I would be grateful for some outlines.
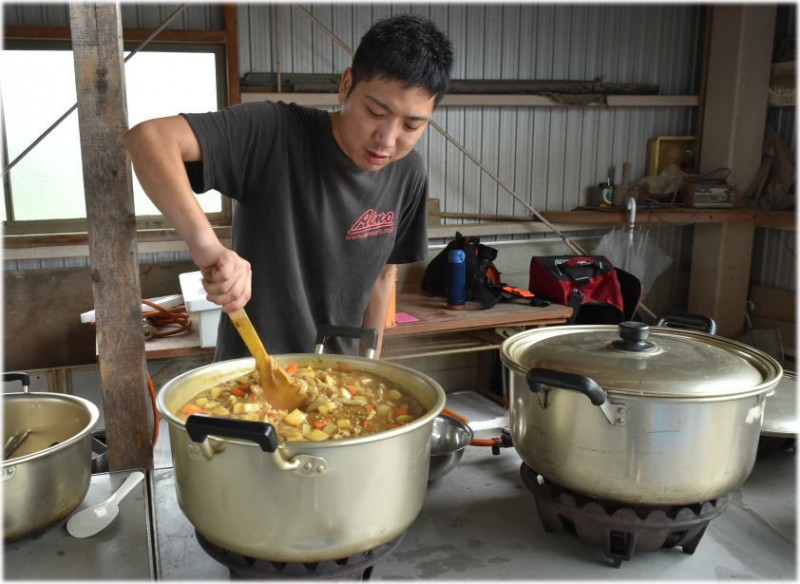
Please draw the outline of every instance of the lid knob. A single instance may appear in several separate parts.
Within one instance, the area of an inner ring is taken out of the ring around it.
[[[649,334],[649,327],[647,324],[633,321],[625,321],[618,324],[618,332],[620,339],[612,342],[612,346],[617,349],[635,352],[642,352],[652,350],[656,345],[646,340]]]

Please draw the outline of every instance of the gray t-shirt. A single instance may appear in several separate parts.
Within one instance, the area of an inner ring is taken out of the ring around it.
[[[269,353],[312,353],[319,324],[360,326],[372,289],[384,265],[415,262],[427,257],[426,211],[427,181],[423,161],[416,151],[376,172],[362,171],[341,151],[333,136],[328,112],[284,103],[257,102],[238,105],[213,113],[183,114],[198,137],[203,161],[185,164],[194,190],[201,193],[213,188],[235,200],[232,233],[232,248],[253,265],[252,297],[246,308]],[[221,318],[215,360],[221,360],[250,355],[229,319]],[[329,345],[330,352],[355,353],[356,343],[335,338]]]

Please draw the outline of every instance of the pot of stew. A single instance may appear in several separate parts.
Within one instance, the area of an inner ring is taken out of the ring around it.
[[[318,343],[316,353],[272,356],[307,396],[304,406],[289,412],[274,409],[260,397],[253,357],[213,363],[185,373],[166,383],[158,394],[157,407],[168,424],[178,503],[194,528],[213,544],[249,557],[281,562],[313,562],[345,558],[389,542],[405,532],[419,514],[426,496],[433,422],[445,405],[445,392],[433,379],[410,368],[365,357],[323,354],[323,343]]]

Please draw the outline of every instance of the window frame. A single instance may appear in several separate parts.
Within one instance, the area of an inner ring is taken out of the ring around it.
[[[200,50],[214,53],[217,68],[218,108],[239,102],[238,67],[238,52],[236,47],[235,16],[225,12],[225,30],[205,31],[200,30],[186,31],[165,30],[141,51],[185,51]],[[36,246],[52,246],[81,244],[88,241],[86,218],[21,221],[3,221],[4,247],[13,248]],[[71,33],[69,27],[49,27],[5,26],[3,39],[5,48],[20,49],[71,49]],[[151,240],[178,239],[177,235],[162,215],[148,215],[137,218],[137,229],[140,239]],[[221,212],[208,215],[213,227],[223,235],[229,233],[233,206],[229,198],[221,196]],[[123,45],[126,52],[137,48],[153,31],[139,29],[123,29]],[[9,164],[7,153],[4,148],[3,166]],[[8,175],[3,175],[3,181],[9,180]]]

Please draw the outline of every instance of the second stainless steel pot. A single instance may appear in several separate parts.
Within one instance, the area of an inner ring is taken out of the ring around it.
[[[777,385],[782,373],[780,365],[768,355],[743,344],[709,334],[669,328],[650,328],[640,323],[623,323],[620,327],[603,325],[568,326],[526,331],[508,338],[501,348],[501,358],[511,373],[509,386],[510,420],[513,442],[524,462],[548,480],[590,496],[632,504],[659,505],[692,504],[712,499],[740,487],[751,471],[755,460],[766,396]]]
[[[180,421],[173,412],[192,397],[219,382],[252,370],[256,363],[250,358],[219,362],[186,373],[166,383],[158,395],[158,408],[168,423],[178,501],[183,512],[199,532],[212,543],[248,557],[284,562],[312,562],[344,558],[384,544],[404,533],[418,515],[426,496],[433,421],[445,404],[445,393],[433,379],[409,368],[377,360],[336,355],[291,354],[274,356],[282,367],[290,363],[318,368],[337,367],[341,364],[388,378],[417,397],[427,409],[427,413],[417,420],[396,429],[365,437],[325,442],[288,442],[277,444],[272,426],[208,417],[198,426]]]
[[[31,430],[26,439],[9,459],[3,460],[0,478],[3,494],[3,529],[5,541],[13,541],[42,531],[53,524],[67,517],[84,499],[90,486],[92,454],[91,445],[91,432],[99,419],[99,410],[95,405],[85,399],[70,395],[27,391],[29,385],[27,375],[10,373],[4,375],[5,380],[10,380],[9,376],[19,375],[25,389],[24,393],[8,393],[3,396],[4,443],[10,437]]]

